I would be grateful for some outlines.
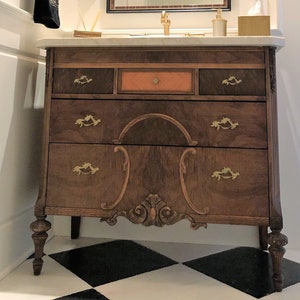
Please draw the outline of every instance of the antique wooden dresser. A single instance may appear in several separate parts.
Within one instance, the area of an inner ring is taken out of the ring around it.
[[[37,220],[31,224],[35,246],[34,275],[41,274],[43,249],[51,225],[46,219],[46,215],[55,215],[97,217],[113,226],[121,215],[136,224],[161,226],[170,225],[184,219],[189,220],[192,228],[196,229],[209,223],[251,225],[259,227],[261,247],[266,250],[268,243],[274,266],[274,284],[277,291],[282,289],[281,263],[287,239],[282,233],[282,218],[279,195],[279,185],[276,96],[275,48],[268,46],[182,46],[86,47],[63,46],[47,48],[47,64],[42,171],[39,197],[35,209]]]

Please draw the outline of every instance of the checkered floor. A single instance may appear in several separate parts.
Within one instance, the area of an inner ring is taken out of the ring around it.
[[[187,299],[192,300],[205,299],[248,300],[253,299],[276,300],[295,300],[299,298],[300,290],[300,252],[288,259],[288,251],[283,263],[283,272],[285,280],[283,293],[275,293],[272,281],[272,270],[270,258],[268,253],[254,248],[246,247],[232,247],[203,245],[115,240],[105,240],[81,238],[77,240],[71,240],[66,237],[55,237],[45,247],[44,267],[41,276],[32,276],[32,258],[27,260],[14,271],[0,282],[0,299],[10,300],[37,299],[80,299],[145,300],[151,299],[162,300],[177,300]]]

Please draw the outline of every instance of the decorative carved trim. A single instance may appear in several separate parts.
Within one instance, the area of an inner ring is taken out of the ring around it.
[[[194,155],[197,153],[195,148],[189,148],[185,150],[184,151],[181,156],[179,166],[180,182],[182,191],[184,195],[184,197],[187,203],[192,210],[198,214],[203,215],[205,215],[209,213],[209,208],[207,207],[205,207],[201,209],[197,208],[190,198],[186,187],[184,176],[186,173],[187,168],[186,170],[185,158],[188,153],[190,153]]]
[[[177,127],[182,133],[185,137],[187,141],[189,146],[195,146],[199,143],[198,142],[192,140],[190,135],[183,125],[180,122],[173,118],[167,115],[158,113],[151,113],[147,114],[144,114],[137,117],[130,121],[124,128],[120,134],[118,139],[112,141],[116,144],[122,144],[122,141],[127,133],[133,126],[142,121],[149,119],[161,118],[171,123]]]
[[[33,263],[34,275],[38,275],[42,272],[41,271],[43,265],[43,261],[42,257],[45,255],[44,252],[44,246],[48,236],[47,231],[51,229],[51,224],[50,222],[46,220],[46,216],[44,215],[42,216],[37,216],[37,220],[31,223],[30,227],[33,232],[32,236],[33,242],[34,240],[35,251]]]
[[[272,232],[269,234],[268,239],[268,244],[270,245],[268,249],[271,255],[273,266],[273,280],[276,292],[277,291],[278,292],[282,291],[283,287],[282,265],[282,259],[285,253],[285,249],[284,247],[288,242],[288,238],[283,234],[282,234],[280,229],[272,229]]]
[[[127,188],[128,183],[129,179],[130,171],[130,161],[128,153],[126,149],[122,146],[117,146],[113,149],[115,153],[119,151],[121,151],[124,155],[125,161],[124,159],[123,167],[123,171],[126,172],[125,179],[120,193],[118,197],[112,204],[104,203],[101,204],[101,208],[107,210],[113,209],[114,208],[119,204],[123,197]]]
[[[118,216],[123,216],[127,218],[135,224],[141,224],[145,226],[149,226],[154,225],[160,227],[167,225],[171,225],[181,220],[186,219],[191,222],[191,228],[196,229],[200,227],[205,227],[208,225],[205,223],[201,223],[197,222],[189,215],[182,213],[177,212],[170,207],[156,194],[150,194],[147,198],[134,208],[128,211],[116,211],[109,217],[104,217],[99,220],[102,222],[106,222],[110,225],[116,225]]]
[[[273,47],[271,50],[270,48],[269,55],[270,73],[270,82],[272,94],[276,92],[276,60],[275,51],[276,51]]]

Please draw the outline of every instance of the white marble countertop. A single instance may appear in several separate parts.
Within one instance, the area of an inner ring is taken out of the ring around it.
[[[169,36],[153,35],[137,35],[133,36],[127,35],[104,35],[100,38],[89,38],[67,37],[45,38],[37,41],[37,47],[42,49],[54,47],[128,47],[171,46],[180,46],[184,47],[193,46],[273,46],[279,48],[283,47],[285,42],[284,37],[278,36],[227,36],[223,37],[203,36],[193,36],[187,37],[183,35],[173,35]]]

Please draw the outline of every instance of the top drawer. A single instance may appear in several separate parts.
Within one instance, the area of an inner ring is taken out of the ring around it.
[[[215,69],[201,69],[199,73],[199,79],[200,83],[199,92],[202,95],[238,95],[261,96],[265,96],[266,92],[265,77],[265,69],[221,69],[223,70]]]
[[[188,69],[119,69],[118,92],[121,93],[128,93],[151,94],[194,94],[194,70]]]
[[[109,69],[77,68],[72,69],[66,68],[60,68],[54,69],[53,80],[53,93],[72,94],[108,94],[113,93],[114,69]]]

